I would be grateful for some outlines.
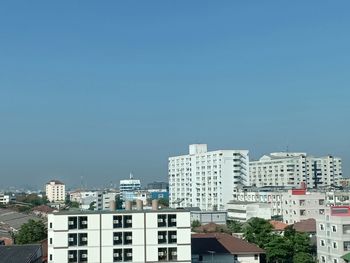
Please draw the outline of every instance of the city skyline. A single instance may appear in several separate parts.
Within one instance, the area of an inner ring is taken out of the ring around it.
[[[349,96],[350,38],[347,33],[350,21],[347,10],[350,6],[349,2],[323,3],[315,1],[286,3],[272,2],[241,3],[225,1],[219,3],[195,1],[186,3],[157,1],[137,4],[108,2],[101,4],[85,2],[83,6],[77,3],[55,4],[42,1],[29,3],[24,2],[19,6],[11,2],[0,4],[0,117],[1,124],[0,149],[0,187],[30,185],[42,188],[50,179],[58,179],[69,185],[80,186],[82,175],[87,186],[116,184],[131,173],[143,183],[167,180],[168,157],[186,154],[190,143],[207,143],[210,150],[249,150],[251,161],[267,153],[280,151],[303,152],[317,156],[333,155],[343,159],[343,175],[348,178],[350,170],[349,115],[350,111]]]

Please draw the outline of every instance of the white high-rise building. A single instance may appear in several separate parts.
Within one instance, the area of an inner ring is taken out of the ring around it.
[[[134,200],[135,198],[135,191],[141,190],[141,181],[138,179],[134,179],[132,174],[130,174],[130,178],[128,179],[126,179],[120,180],[120,194],[123,200]]]
[[[124,262],[178,262],[191,263],[191,241],[190,212],[183,210],[124,210],[126,211],[72,212],[63,212],[53,213],[48,215],[48,263],[101,263]]]
[[[46,184],[46,196],[49,202],[64,202],[65,200],[66,195],[65,188],[65,184],[60,181],[56,180],[52,180]]]
[[[262,156],[258,161],[251,161],[249,165],[249,176],[251,185],[254,185],[258,187],[269,186],[283,186],[298,187],[301,182],[305,182],[308,188],[315,188],[333,185],[338,185],[342,175],[341,159],[336,157],[330,156],[316,158],[316,157],[309,156],[305,153],[298,153],[278,152]]]
[[[203,210],[211,210],[215,209],[222,210],[226,208],[226,204],[232,199],[234,193],[240,186],[249,185],[249,159],[247,150],[225,150],[207,151],[207,144],[194,144],[189,146],[189,154],[175,157],[170,157],[168,161],[169,185],[169,199],[171,207],[198,207]]]

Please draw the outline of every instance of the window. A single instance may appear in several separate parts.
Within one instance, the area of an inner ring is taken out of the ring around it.
[[[125,215],[123,218],[124,228],[131,228],[132,226],[132,216],[130,215]]]
[[[118,245],[122,244],[122,232],[114,232],[113,235],[113,245]]]
[[[68,246],[77,246],[77,235],[76,233],[72,234],[74,233],[69,233],[68,236]]]
[[[168,217],[168,227],[176,227],[176,214],[169,214]]]
[[[122,228],[122,221],[123,223],[122,219],[122,216],[113,216],[113,228]]]
[[[49,241],[50,244],[52,244],[52,238],[50,238]]]
[[[88,223],[88,218],[85,216],[80,216],[82,217],[78,217],[79,225],[79,229],[87,229]]]
[[[113,249],[113,262],[119,262],[123,261],[123,250],[121,249]]]
[[[255,254],[254,256],[254,260],[258,260],[259,258],[258,254]]]
[[[173,243],[176,243],[177,241],[177,235],[176,231],[169,231],[168,234],[168,242],[169,244]]]
[[[76,263],[77,261],[77,251],[75,250],[68,250],[68,262],[71,263]]]
[[[79,242],[79,246],[84,246],[88,245],[88,234],[86,233],[79,233],[78,236],[79,234],[79,239],[78,237]]]
[[[132,244],[132,232],[125,232],[123,233],[124,237],[124,245],[131,244]]]
[[[326,260],[325,256],[321,256],[321,262],[324,263],[326,262]]]
[[[130,261],[132,261],[132,250],[131,248],[129,249],[124,249],[124,260],[125,262]]]
[[[334,258],[333,261],[333,263],[338,263],[338,259],[336,258]]]
[[[158,248],[158,261],[167,261],[167,248]]]
[[[77,217],[68,217],[68,229],[77,229]]]
[[[337,229],[335,225],[332,225],[332,232],[337,232]]]
[[[52,257],[53,258],[51,253],[49,256],[49,260],[52,261]]]
[[[158,231],[158,244],[166,243],[167,242],[166,235],[167,237],[167,232],[165,231]]]
[[[52,228],[52,222],[50,222],[49,225],[50,228]]]
[[[324,225],[325,224],[320,224],[319,227],[320,225],[320,230],[325,230]]]
[[[88,254],[87,250],[79,250],[79,263],[86,263],[88,258]]]
[[[167,223],[166,220],[167,222],[166,218],[167,218],[165,214],[159,214],[157,218],[158,218],[158,227],[166,227]]]
[[[333,248],[336,249],[337,249],[337,242],[333,242]]]
[[[174,248],[169,248],[168,253],[169,257],[169,261],[176,261],[177,259],[177,249],[176,247]]]
[[[320,240],[320,244],[321,246],[325,246],[325,240]]]

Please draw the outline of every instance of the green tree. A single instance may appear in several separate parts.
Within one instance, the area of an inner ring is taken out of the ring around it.
[[[301,233],[297,232],[293,237],[291,240],[292,241],[294,245],[293,249],[294,255],[298,254],[299,253],[310,253],[310,239],[308,235],[304,233]]]
[[[161,205],[165,207],[169,207],[169,200],[165,198],[160,198],[158,201],[159,205]]]
[[[94,201],[90,203],[88,211],[89,210],[94,211],[95,209],[96,201]]]
[[[315,261],[311,255],[311,254],[304,252],[299,252],[295,254],[294,253],[293,259],[293,263],[315,263]]]
[[[231,220],[226,222],[228,223],[226,224],[228,229],[231,233],[242,233],[243,231],[243,224],[240,222],[236,220]]]
[[[17,234],[15,234],[15,243],[18,244],[28,244],[35,243],[44,239],[47,237],[47,231],[46,227],[43,222],[39,220],[37,221],[30,219],[27,223],[23,224]]]
[[[191,226],[192,228],[196,228],[201,226],[201,224],[199,220],[194,220],[193,222],[192,220]]]
[[[269,262],[278,263],[282,263],[291,262],[291,260],[293,253],[293,244],[287,238],[277,235],[272,235],[270,241],[265,245],[265,249],[267,253],[267,261]]]
[[[255,217],[250,219],[249,219],[243,229],[244,237],[248,242],[254,243],[258,245],[259,247],[264,248],[267,243],[271,240],[273,233],[272,234],[273,226],[267,220],[260,218]]]

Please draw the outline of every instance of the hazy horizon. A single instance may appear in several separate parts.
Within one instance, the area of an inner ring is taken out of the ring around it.
[[[117,184],[131,172],[145,184],[156,180],[167,181],[167,157],[188,153],[188,145],[194,143],[207,143],[209,150],[222,149],[248,149],[251,159],[256,159],[267,153],[287,150],[321,156],[330,154],[343,158],[343,176],[347,177],[350,170],[349,115],[350,111],[350,54],[349,15],[350,1],[327,2],[311,1],[278,2],[191,1],[183,2],[158,1],[131,3],[108,1],[101,3],[85,1],[81,4],[74,2],[21,1],[11,2],[0,3],[0,117],[1,124],[0,149],[0,187],[31,185],[39,188],[51,179],[60,179],[69,186],[81,186],[81,176],[88,187]]]

